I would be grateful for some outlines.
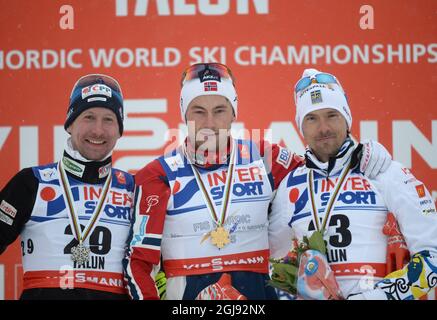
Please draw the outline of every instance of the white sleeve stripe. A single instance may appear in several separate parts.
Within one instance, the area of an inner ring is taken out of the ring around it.
[[[138,192],[137,201],[135,209],[136,214],[139,215],[140,206],[142,195],[142,188],[140,187],[138,187],[139,191]]]
[[[145,237],[158,239],[162,239],[162,234],[157,234],[147,233],[146,232]]]

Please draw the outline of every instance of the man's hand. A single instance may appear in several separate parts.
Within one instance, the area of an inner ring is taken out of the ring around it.
[[[375,141],[371,140],[364,140],[361,144],[363,145],[361,161],[360,162],[360,171],[363,172],[366,177],[373,179],[380,173],[385,172],[391,164],[392,158],[390,154],[383,145]]]

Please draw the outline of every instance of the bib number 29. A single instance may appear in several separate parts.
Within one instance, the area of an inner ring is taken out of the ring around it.
[[[105,227],[101,226],[96,226],[95,228],[89,237],[89,247],[91,252],[95,254],[101,255],[105,255],[110,251],[111,247],[112,235],[109,229]],[[77,246],[79,242],[76,238],[72,238],[74,239],[66,245],[64,249],[64,254],[71,254],[71,249],[76,246]],[[70,225],[67,225],[64,234],[67,235],[73,235],[72,230]],[[81,225],[81,229],[83,230],[85,226]]]

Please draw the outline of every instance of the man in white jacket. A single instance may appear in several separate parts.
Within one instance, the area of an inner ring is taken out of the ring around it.
[[[327,244],[327,260],[336,278],[344,298],[353,299],[393,299],[397,300],[418,299],[428,293],[437,283],[437,215],[435,205],[429,192],[422,182],[416,179],[411,172],[400,163],[393,161],[388,170],[371,179],[363,175],[358,166],[358,155],[362,147],[351,139],[350,134],[352,115],[343,89],[335,76],[312,69],[306,69],[295,87],[296,123],[308,146],[305,154],[306,162],[282,180],[271,209],[282,212],[290,229],[284,229],[285,234],[291,230],[292,236],[301,242],[304,236],[308,237],[316,230],[321,231]],[[389,211],[395,215],[411,255],[411,261],[400,269],[388,274],[386,269],[387,237],[382,230]],[[290,248],[287,244],[282,244],[284,256]]]

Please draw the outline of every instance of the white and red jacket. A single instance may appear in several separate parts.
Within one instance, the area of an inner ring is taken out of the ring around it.
[[[167,298],[172,299],[183,299],[186,283],[186,276],[209,274],[218,272],[245,271],[268,275],[268,259],[275,250],[276,244],[282,241],[275,229],[284,227],[284,222],[276,220],[279,216],[269,214],[269,204],[278,185],[285,175],[302,162],[302,158],[292,155],[290,151],[277,145],[270,146],[262,142],[260,146],[245,140],[235,140],[237,144],[236,164],[230,206],[224,226],[230,231],[231,243],[220,249],[213,245],[206,235],[216,228],[198,186],[191,166],[181,147],[155,160],[137,173],[135,180],[137,187],[135,195],[135,216],[125,268],[130,296],[135,299],[158,299],[158,293],[154,283],[154,275],[162,258],[162,265],[167,277]],[[201,177],[218,211],[221,207],[228,163],[220,165],[197,167]]]
[[[388,290],[389,285],[404,277],[403,281],[413,283],[410,265],[408,272],[400,270],[384,279],[384,283],[378,281],[387,276],[386,262],[387,237],[382,231],[388,211],[395,215],[412,257],[419,253],[423,262],[422,276],[430,279],[430,288],[435,285],[437,258],[437,216],[434,201],[423,183],[415,178],[410,171],[394,160],[386,172],[381,173],[374,179],[367,178],[357,169],[352,170],[338,196],[327,225],[327,257],[345,298],[350,295],[374,290],[375,284],[377,289],[370,299],[409,299],[419,297],[408,290],[401,294],[395,284]],[[301,241],[305,235],[309,237],[315,229],[308,184],[308,171],[314,170],[314,197],[320,221],[324,218],[325,208],[334,190],[334,186],[341,171],[352,157],[355,145],[339,156],[331,159],[329,163],[320,163],[308,149],[306,157],[306,163],[290,173],[282,182],[279,187],[272,205],[272,214],[285,214],[288,218],[290,238],[294,237]],[[282,255],[285,256],[291,245],[283,242]]]

